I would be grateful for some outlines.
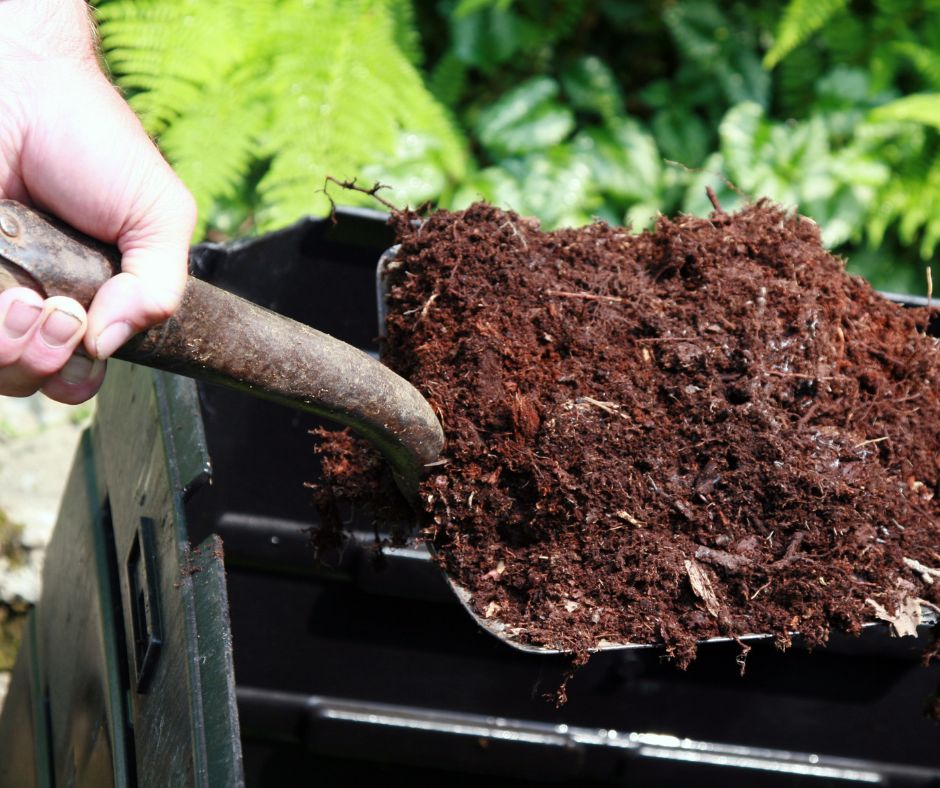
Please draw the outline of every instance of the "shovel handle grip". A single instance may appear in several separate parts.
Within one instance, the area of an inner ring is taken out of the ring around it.
[[[386,455],[401,490],[413,502],[426,465],[435,461],[444,445],[443,432],[430,405],[413,386],[367,354],[335,338],[189,276],[179,310],[170,319],[135,336],[114,354],[119,359],[223,385],[319,415],[353,428]],[[0,201],[0,291],[12,286],[28,286],[46,297],[61,295],[72,297],[87,309],[99,288],[120,270],[120,252],[11,200]]]

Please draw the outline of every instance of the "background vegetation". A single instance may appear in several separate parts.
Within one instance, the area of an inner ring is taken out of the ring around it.
[[[827,243],[883,289],[921,292],[940,234],[940,0],[792,0],[788,3],[709,0],[376,0],[102,0],[97,3],[106,60],[144,122],[198,198],[203,222],[198,232],[221,238],[266,230],[329,207],[321,190],[325,175],[391,184],[387,197],[397,204],[461,207],[480,197],[541,219],[547,227],[583,224],[594,217],[645,228],[657,213],[708,212],[704,186],[713,185],[726,208],[765,195],[816,218]],[[333,192],[343,202],[357,197]]]

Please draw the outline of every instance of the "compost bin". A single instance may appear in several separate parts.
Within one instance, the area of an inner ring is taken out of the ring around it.
[[[99,398],[97,415],[78,450],[44,571],[43,598],[31,615],[0,726],[0,784],[7,786],[358,786],[377,779],[389,785],[490,785],[878,784],[935,786],[940,780],[939,729],[920,712],[940,679],[940,668],[919,665],[926,638],[890,638],[886,627],[870,627],[859,639],[834,635],[826,649],[776,651],[770,642],[754,643],[745,677],[738,675],[735,644],[706,644],[688,671],[679,672],[654,648],[599,653],[571,679],[565,707],[547,701],[570,667],[565,656],[521,653],[480,630],[459,604],[422,545],[412,542],[377,559],[370,524],[351,522],[352,540],[315,562],[310,539],[316,516],[306,484],[317,477],[311,430],[320,424],[315,418],[218,388],[124,364],[114,364]],[[196,249],[193,264],[199,276],[361,347],[374,348],[376,334],[375,264],[392,239],[381,214],[348,209],[331,221],[312,220],[250,242]]]

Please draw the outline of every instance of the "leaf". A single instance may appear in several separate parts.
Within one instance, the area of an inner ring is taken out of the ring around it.
[[[677,108],[671,108],[657,112],[653,117],[651,125],[655,140],[664,157],[677,162],[687,167],[698,167],[709,153],[709,146],[713,134],[698,116],[690,111]]]
[[[940,93],[919,93],[904,97],[883,105],[872,111],[870,120],[877,121],[912,121],[940,129]]]
[[[839,65],[820,78],[815,86],[817,98],[816,108],[836,108],[855,107],[863,103],[868,99],[870,91],[870,79],[867,72],[862,69]]]
[[[806,41],[816,32],[823,28],[832,16],[846,7],[849,0],[790,0],[778,25],[774,44],[764,57],[763,65],[769,70],[775,66],[795,48]]]
[[[578,134],[572,144],[572,149],[588,168],[593,182],[600,191],[611,195],[621,201],[655,203],[659,199],[662,183],[662,159],[654,139],[633,119],[623,118],[607,127],[594,127]]]
[[[757,163],[758,153],[764,141],[769,138],[770,130],[763,122],[764,118],[763,110],[757,103],[745,102],[729,109],[718,128],[721,141],[721,150],[730,172],[736,176],[741,175],[753,174],[753,170]],[[741,187],[747,189],[747,184],[739,183]]]
[[[500,167],[491,167],[469,175],[455,192],[447,205],[453,210],[460,210],[475,202],[482,200],[503,208],[520,212],[524,203],[521,183]]]
[[[592,182],[590,168],[566,146],[558,146],[546,153],[533,153],[523,158],[506,161],[502,166],[517,179],[522,197],[519,208],[523,214],[538,216],[548,228],[564,226],[577,226],[589,222],[595,186]]]
[[[477,133],[484,146],[497,158],[551,147],[565,138],[574,127],[575,121],[571,110],[556,101],[559,91],[558,83],[547,77],[534,77],[505,94],[490,107],[480,113],[476,125]]]
[[[587,56],[579,59],[561,74],[562,86],[572,106],[576,109],[595,112],[605,119],[612,119],[623,111],[623,99],[619,84],[611,71],[601,59],[595,56]]]
[[[440,147],[436,140],[430,136],[405,132],[400,135],[391,159],[385,162],[368,165],[362,169],[360,181],[366,183],[379,182],[388,186],[390,190],[382,194],[391,202],[401,207],[416,207],[439,196],[446,189],[447,170],[440,158]]]
[[[463,14],[452,14],[449,20],[452,45],[451,50],[462,63],[481,69],[486,73],[492,72],[496,66],[509,60],[524,44],[524,32],[516,15],[496,7],[488,7]]]

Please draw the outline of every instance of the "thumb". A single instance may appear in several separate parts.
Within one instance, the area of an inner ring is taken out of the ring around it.
[[[179,306],[187,276],[188,244],[195,222],[195,210],[188,192],[181,188],[172,203],[174,208],[163,210],[157,206],[148,211],[138,224],[123,232],[117,239],[117,244],[122,253],[121,272],[103,285],[96,295],[88,312],[88,329],[85,336],[85,347],[93,358],[104,359],[109,357],[133,335],[170,317]]]

